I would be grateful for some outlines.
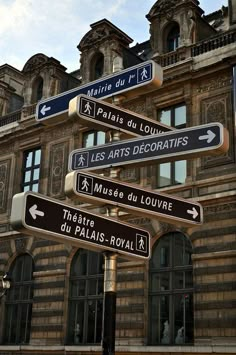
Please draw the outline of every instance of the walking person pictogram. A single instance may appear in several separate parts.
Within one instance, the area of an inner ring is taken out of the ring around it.
[[[146,68],[144,67],[141,73],[141,80],[147,79],[148,78],[147,73],[148,73]]]
[[[78,160],[78,166],[84,166],[85,160],[86,160],[82,154],[81,154]]]
[[[87,101],[84,107],[85,107],[84,113],[88,113],[86,114],[91,115],[91,112],[92,108],[89,102],[90,101]]]
[[[143,237],[140,237],[139,242],[139,248],[140,250],[144,250],[144,244],[145,246],[144,241]]]
[[[136,250],[140,252],[145,253],[147,252],[147,240],[146,236],[139,234],[137,234],[136,237]]]
[[[82,185],[81,190],[83,190],[88,191],[89,189],[89,183],[86,177],[85,177],[82,182]]]

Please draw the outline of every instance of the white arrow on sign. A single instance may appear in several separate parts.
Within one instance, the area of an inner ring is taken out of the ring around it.
[[[195,208],[194,206],[192,209],[193,210],[187,210],[187,213],[191,215],[192,215],[193,219],[197,219],[196,218],[198,215],[198,213],[196,209]]]
[[[45,116],[46,112],[52,109],[51,108],[50,106],[48,107],[45,105],[47,104],[43,105],[42,109],[40,111],[43,116]]]
[[[211,143],[216,136],[216,134],[210,130],[207,130],[207,135],[199,136],[199,138],[197,139],[202,140],[207,140],[207,143]]]
[[[29,210],[29,211],[31,215],[34,220],[38,217],[36,216],[40,216],[42,217],[44,216],[44,212],[42,211],[37,210],[37,206],[35,203]]]

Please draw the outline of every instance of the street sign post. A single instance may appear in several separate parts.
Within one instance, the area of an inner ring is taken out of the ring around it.
[[[132,67],[110,75],[103,77],[100,79],[86,84],[52,97],[42,100],[37,104],[36,111],[36,119],[38,122],[42,122],[46,124],[50,124],[67,118],[68,114],[69,102],[75,97],[80,94],[85,94],[92,97],[101,98],[107,98],[116,95],[121,94],[127,98],[135,96],[143,92],[153,91],[155,89],[161,86],[163,78],[163,70],[158,64],[150,60],[151,61],[144,62]]]
[[[131,210],[135,214],[141,215],[150,218],[156,218],[171,223],[177,223],[187,226],[198,225],[203,223],[203,213],[202,206],[198,203],[175,197],[163,193],[153,192],[153,191],[129,184],[113,180],[106,177],[102,177],[96,174],[76,172],[75,171],[67,174],[65,181],[65,192],[68,197],[95,204],[110,204],[115,205],[129,211]]]
[[[11,216],[11,224],[13,228],[24,233],[32,235],[36,235],[42,238],[51,239],[63,243],[69,243],[75,246],[98,251],[112,251],[123,255],[129,259],[139,258],[146,259],[150,259],[150,235],[147,231],[135,227],[127,223],[121,222],[76,208],[51,198],[46,197],[37,193],[29,192],[26,192],[15,195],[13,198]]]
[[[160,135],[155,135],[131,139],[119,142],[107,144],[89,148],[78,149],[71,152],[69,156],[69,171],[78,170],[96,170],[124,165],[127,166],[131,165],[140,166],[191,158],[206,155],[216,155],[224,153],[228,150],[228,133],[221,123],[211,123],[199,126],[166,132]]]
[[[81,123],[102,131],[113,129],[135,136],[143,136],[163,133],[174,129],[168,126],[144,116],[108,103],[99,99],[92,98],[86,95],[80,94],[69,102],[69,116],[78,118]]]

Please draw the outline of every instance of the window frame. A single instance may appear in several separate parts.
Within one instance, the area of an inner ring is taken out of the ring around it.
[[[192,329],[188,332],[193,334],[194,317],[193,316],[193,296],[194,292],[193,281],[193,269],[192,262],[187,263],[184,265],[175,265],[174,259],[176,255],[175,238],[176,236],[180,236],[184,242],[185,251],[188,250],[186,246],[191,246],[191,256],[193,252],[191,242],[183,233],[177,232],[171,232],[161,237],[156,243],[153,248],[153,255],[149,263],[149,306],[148,317],[149,321],[148,328],[148,345],[170,345],[174,346],[181,343],[176,342],[177,334],[175,330],[176,325],[175,310],[175,300],[181,296],[183,303],[183,311],[182,315],[183,317],[184,337],[186,334],[186,325],[189,324],[186,313],[187,303],[191,304],[192,317],[190,320],[192,324]],[[152,262],[155,257],[155,250],[159,247],[161,253],[162,245],[166,247],[165,239],[169,238],[168,246],[169,250],[169,265],[167,266],[161,265],[157,267],[152,267]],[[164,327],[165,321],[161,326],[161,321],[163,316],[162,312],[164,307],[161,308],[161,303],[164,297],[168,310],[169,334],[169,342],[162,342],[164,335]],[[166,280],[168,274],[168,279],[169,287],[166,289],[161,289],[161,281],[160,284],[160,289],[154,289],[153,284],[154,275],[158,275],[157,280],[162,280],[160,277],[164,275]],[[156,310],[152,306],[157,299],[157,307],[160,311],[156,320],[158,325],[157,326],[158,334],[157,334],[158,341],[153,341],[153,330],[156,329],[155,324],[153,324]],[[176,287],[176,273],[182,272],[183,274],[184,287]],[[191,272],[192,287],[186,287],[186,274]],[[193,335],[191,340],[180,344],[183,345],[188,345],[193,343]]]
[[[180,44],[180,27],[178,23],[175,23],[169,30],[167,34],[166,41],[167,53],[174,51],[176,51]]]
[[[103,261],[103,255],[100,253],[84,249],[79,249],[73,257],[70,270],[69,283],[68,308],[68,314],[66,343],[69,345],[79,345],[99,344],[101,341],[101,327],[103,312],[103,294],[104,273],[99,273],[100,269],[102,269]],[[90,273],[89,268],[96,258],[96,269],[97,273]],[[89,316],[91,305],[95,305],[94,316],[93,324]],[[82,273],[78,266],[81,266],[82,260],[86,256],[86,268]],[[78,274],[73,274],[75,267],[76,264]],[[90,293],[92,289],[95,290],[95,294]],[[91,332],[93,336],[93,341],[91,341]],[[95,288],[90,286],[96,284]],[[82,325],[79,323],[82,318]],[[79,294],[80,292],[84,292],[84,294]],[[83,307],[79,306],[83,303]],[[77,330],[79,334],[75,334]],[[82,329],[82,334],[79,333]],[[75,327],[79,324],[78,328]],[[82,309],[82,312],[78,312]]]
[[[106,138],[106,133],[102,131],[94,130],[91,130],[83,132],[82,139],[82,147],[84,148],[88,148],[94,146],[105,144]],[[89,135],[93,135],[93,139],[92,137],[93,143],[91,144],[86,144],[86,136],[88,137]],[[99,136],[100,134],[104,135],[104,142],[100,143],[98,143],[99,141]]]
[[[186,160],[177,160],[179,161],[174,161],[166,163],[159,164],[157,165],[156,184],[156,188],[162,188],[169,187],[175,185],[179,185],[183,183],[181,182],[176,182],[176,172],[177,170],[176,165],[181,161],[182,161],[186,162],[186,169],[185,180],[187,176],[187,162]],[[177,129],[182,129],[186,127],[187,121],[187,108],[186,104],[183,102],[178,104],[167,107],[162,109],[158,109],[157,116],[158,121],[164,123],[168,125],[167,123],[160,120],[160,116],[161,112],[166,111],[170,111],[170,121],[169,125],[176,128]],[[169,164],[170,168],[170,183],[165,185],[161,185],[160,180],[160,168],[165,164]],[[185,107],[185,123],[178,124],[176,125],[175,123],[176,117],[175,113],[177,109],[181,107]]]
[[[27,150],[23,152],[23,160],[22,173],[21,190],[22,192],[27,191],[31,191],[38,192],[39,190],[40,176],[41,170],[41,166],[42,152],[41,147],[36,147]],[[36,157],[36,155],[39,150],[40,153],[39,160],[38,164],[35,163]],[[32,154],[31,162],[29,166],[27,166],[27,160],[29,156],[29,154]],[[39,170],[38,174],[38,178],[34,178],[34,174],[36,170]],[[26,180],[26,174],[28,174],[30,178]],[[34,185],[38,185],[36,189],[35,190]],[[28,189],[25,188],[28,187]]]
[[[7,293],[5,304],[6,309],[4,323],[4,329],[3,344],[7,345],[16,344],[29,344],[30,339],[31,321],[33,301],[34,282],[33,277],[34,267],[34,263],[33,259],[28,253],[17,256],[11,266],[9,273],[12,279],[11,286]],[[24,315],[24,309],[26,309],[26,320],[25,323],[23,317]],[[27,279],[27,276],[30,272],[30,278]],[[15,329],[11,324],[16,324]],[[20,275],[19,273],[20,265],[21,266]],[[15,330],[15,335],[11,333]],[[24,334],[22,338],[22,329]],[[28,297],[24,296],[28,293]]]

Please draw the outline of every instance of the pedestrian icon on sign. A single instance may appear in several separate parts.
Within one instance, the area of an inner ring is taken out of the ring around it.
[[[137,82],[139,83],[144,82],[151,79],[151,66],[150,64],[145,66],[144,66],[138,69],[137,72]]]
[[[85,159],[83,155],[81,154],[78,159],[78,166],[82,166],[80,167],[84,166]]]
[[[144,67],[141,73],[141,78],[142,80],[147,79],[147,71],[145,67]]]
[[[147,253],[147,237],[143,235],[139,234],[136,234],[136,250],[144,253]]]
[[[84,168],[88,167],[88,161],[89,153],[87,152],[86,152],[79,154],[76,158],[76,163],[75,161],[76,167],[77,168]]]
[[[92,109],[90,104],[88,100],[87,103],[85,105],[85,109],[84,113],[88,113],[89,116],[91,113],[91,109]]]
[[[84,194],[88,194],[92,195],[93,191],[93,178],[91,177],[85,176],[82,174],[78,174],[78,178],[77,187],[78,191]]]
[[[85,177],[82,182],[82,190],[88,191],[89,187],[89,183],[86,177]]]
[[[81,98],[81,103],[79,109],[80,113],[83,115],[90,117],[95,118],[95,113],[96,103],[82,97]]]

